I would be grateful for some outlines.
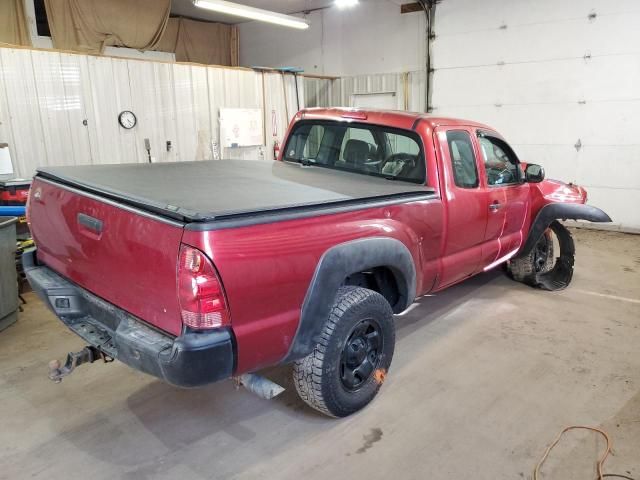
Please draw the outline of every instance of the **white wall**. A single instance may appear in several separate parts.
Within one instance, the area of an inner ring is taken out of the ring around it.
[[[402,72],[424,69],[425,57],[425,15],[421,12],[400,15],[400,5],[387,0],[365,0],[355,7],[342,10],[335,7],[313,12],[305,17],[312,23],[309,29],[302,31],[256,22],[247,22],[239,25],[240,43],[240,64],[246,66],[267,66],[271,67],[294,66],[303,68],[306,73],[330,75],[356,75],[385,72]]]
[[[492,125],[504,134],[523,160],[544,164],[548,177],[572,181],[585,186],[589,193],[589,202],[604,209],[621,226],[640,228],[640,72],[640,6],[637,0],[564,0],[511,1],[499,0],[446,0],[437,6],[433,50],[433,113],[474,119]],[[574,146],[579,139],[582,146],[578,151]]]
[[[231,148],[221,153],[224,158],[270,158],[274,138],[281,139],[287,124],[296,111],[293,79],[290,75],[264,74],[246,70],[116,58],[17,48],[0,48],[0,143],[8,142],[16,174],[30,177],[37,166],[101,163],[147,162],[144,138],[150,138],[152,155],[155,161],[176,161],[209,159],[213,158],[212,143],[219,143],[219,108],[259,108],[264,111],[266,148]],[[137,115],[138,125],[127,131],[118,125],[118,114],[124,110],[131,110]],[[304,100],[304,85],[300,82],[300,97]],[[172,141],[172,151],[166,149],[166,141]],[[275,117],[276,135],[271,132]]]
[[[468,118],[487,123],[502,132],[524,160],[543,164],[549,177],[575,182],[588,188],[590,202],[608,211],[617,226],[640,228],[640,10],[638,0],[537,0],[443,0],[436,7],[432,53],[432,103],[434,114]],[[245,64],[302,66],[309,73],[342,75],[339,80],[305,80],[309,105],[352,105],[354,95],[391,91],[396,92],[397,108],[424,111],[424,16],[421,12],[401,15],[396,4],[383,0],[370,0],[350,10],[329,9],[310,14],[311,26],[308,32],[294,32],[253,22],[241,25],[241,61]],[[574,148],[579,139],[582,148]]]

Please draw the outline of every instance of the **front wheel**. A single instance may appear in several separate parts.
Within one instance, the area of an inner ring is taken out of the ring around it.
[[[574,263],[575,247],[571,234],[563,225],[556,220],[551,223],[549,227],[544,233],[530,252],[510,260],[506,266],[510,276],[515,280],[543,290],[559,290],[567,287],[572,280]],[[555,257],[556,252],[559,248],[559,256]],[[553,245],[556,241],[558,246]]]
[[[325,323],[318,344],[310,354],[294,364],[294,382],[299,395],[308,405],[327,415],[335,417],[345,417],[360,410],[373,400],[379,390],[391,363],[395,344],[395,331],[392,309],[384,297],[378,293],[364,288],[348,286],[339,288],[329,317]]]

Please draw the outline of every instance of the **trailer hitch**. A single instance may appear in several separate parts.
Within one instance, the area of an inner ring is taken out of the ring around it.
[[[68,353],[64,366],[61,366],[60,361],[56,359],[49,361],[49,379],[56,383],[60,383],[64,377],[72,373],[75,368],[85,363],[92,363],[100,358],[106,363],[111,363],[114,359],[95,347],[91,346],[87,346],[80,351]]]

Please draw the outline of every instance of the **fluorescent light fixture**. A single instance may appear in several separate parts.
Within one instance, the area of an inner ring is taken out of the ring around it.
[[[348,8],[356,6],[359,2],[359,0],[335,0],[335,6],[336,6],[341,9],[346,8]]]
[[[223,0],[193,0],[193,4],[197,7],[206,9],[229,15],[237,16],[253,20],[299,29],[305,29],[309,28],[309,23],[302,19],[294,16],[286,15],[266,10],[248,6]]]

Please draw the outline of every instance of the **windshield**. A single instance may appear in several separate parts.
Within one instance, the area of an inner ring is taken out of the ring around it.
[[[386,127],[362,124],[320,121],[301,121],[296,124],[285,149],[284,159],[305,164],[381,177],[396,180],[422,184],[426,180],[424,160],[418,137],[416,133]]]

